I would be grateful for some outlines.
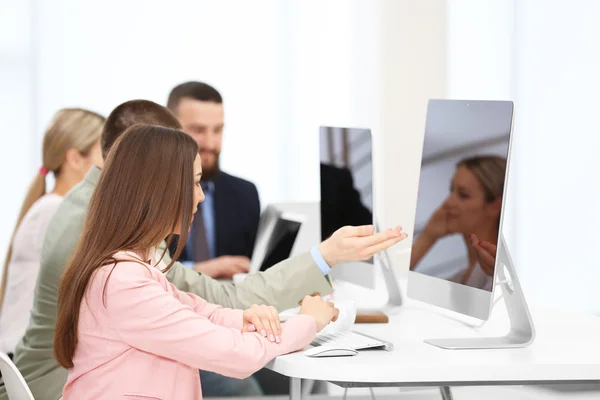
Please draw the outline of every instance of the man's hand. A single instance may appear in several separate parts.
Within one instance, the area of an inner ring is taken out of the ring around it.
[[[370,259],[373,255],[388,248],[406,238],[407,234],[403,232],[401,226],[378,233],[374,233],[374,229],[372,225],[365,225],[356,227],[350,226],[346,226],[339,229],[330,237],[319,245],[319,251],[329,266],[333,266],[341,262],[362,261]]]
[[[234,274],[241,273],[247,273],[249,269],[250,261],[246,256],[222,256],[211,260],[196,263],[194,267],[195,271],[202,273],[216,279],[216,278],[231,279]]]
[[[472,246],[475,250],[476,255],[479,265],[486,275],[490,276],[494,275],[495,262],[496,258],[497,247],[493,244],[486,241],[480,241],[476,235],[472,234],[470,237],[470,241]]]
[[[261,306],[254,304],[250,308],[245,310],[243,314],[243,325],[242,332],[257,332],[272,342],[280,343],[281,329],[279,317],[279,314],[276,308],[272,306],[261,305]]]

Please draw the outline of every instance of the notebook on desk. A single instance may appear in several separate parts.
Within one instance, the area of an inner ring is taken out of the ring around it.
[[[383,340],[351,330],[354,323],[385,323],[389,322],[388,316],[380,311],[366,311],[364,312],[357,312],[353,322],[343,321],[337,321],[332,323],[319,332],[311,344],[312,347],[321,346],[331,346],[356,350],[373,349],[380,349],[389,351],[393,350],[393,344],[387,341]],[[280,315],[280,320],[285,321],[298,314],[300,310],[300,306],[295,308],[283,311]]]

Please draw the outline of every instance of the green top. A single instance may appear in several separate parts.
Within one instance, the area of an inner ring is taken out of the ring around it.
[[[24,336],[16,347],[14,361],[30,388],[36,400],[58,400],[61,396],[63,387],[67,379],[68,372],[57,363],[53,355],[54,330],[56,322],[58,295],[61,275],[74,251],[82,233],[90,199],[100,177],[101,171],[98,167],[93,167],[82,181],[66,195],[48,228],[42,252],[40,270],[29,325]],[[310,255],[307,253],[284,261],[264,272],[249,275],[242,284],[221,283],[205,275],[200,274],[176,262],[167,274],[167,278],[179,289],[196,294],[210,302],[226,307],[244,309],[254,304],[271,304],[280,310],[295,307],[304,296],[316,292],[326,295],[332,290],[328,280],[323,275]],[[0,388],[0,400],[8,399],[3,384]],[[171,261],[167,253],[164,260],[167,264]],[[157,252],[161,253],[165,246],[164,242]]]

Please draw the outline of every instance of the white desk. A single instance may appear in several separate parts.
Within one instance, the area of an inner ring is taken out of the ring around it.
[[[438,337],[472,337],[503,333],[503,319],[488,322],[483,330],[479,331],[435,309],[408,302],[391,317],[389,324],[356,324],[354,330],[392,342],[396,348],[390,352],[378,350],[362,351],[357,356],[336,358],[310,358],[299,352],[278,357],[266,366],[272,370],[291,378],[291,399],[300,400],[302,380],[318,380],[331,382],[344,387],[380,387],[403,386],[407,387],[430,386],[449,387],[453,386],[526,385],[565,383],[600,382],[600,318],[590,315],[567,312],[532,309],[537,335],[535,343],[524,349],[460,350],[444,350],[424,343],[422,339]]]

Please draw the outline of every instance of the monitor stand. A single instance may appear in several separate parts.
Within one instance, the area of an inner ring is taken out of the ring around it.
[[[398,307],[402,306],[404,302],[398,278],[395,272],[394,267],[388,253],[387,249],[377,254],[374,255],[374,266],[380,265],[388,294],[388,299],[386,304],[371,311],[378,311],[393,315],[393,311],[398,310]],[[374,226],[375,233],[380,232],[378,223],[375,221]]]
[[[506,336],[478,338],[456,338],[434,339],[425,340],[426,343],[445,349],[480,349],[503,348],[519,348],[526,347],[534,341],[535,335],[534,325],[512,260],[503,235],[497,252],[498,259],[496,265],[497,270],[495,286],[501,286],[504,300],[510,322],[510,329]]]
[[[394,268],[388,254],[388,250],[385,250],[375,257],[379,260],[382,272],[388,293],[388,301],[383,307],[383,311],[388,311],[403,305],[403,299],[402,294]]]

